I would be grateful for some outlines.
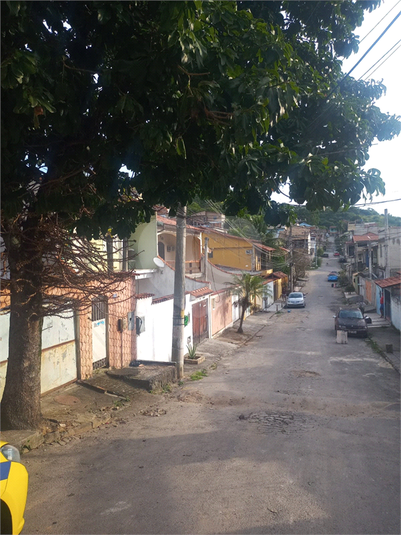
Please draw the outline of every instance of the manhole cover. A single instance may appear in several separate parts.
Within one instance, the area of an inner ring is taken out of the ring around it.
[[[62,405],[69,405],[71,406],[80,403],[80,401],[77,397],[69,395],[61,395],[54,397],[54,401]]]

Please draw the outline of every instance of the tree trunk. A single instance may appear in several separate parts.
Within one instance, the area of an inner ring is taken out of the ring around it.
[[[42,284],[43,262],[41,255],[35,248],[36,240],[35,231],[32,229],[18,238],[6,240],[7,244],[11,286],[9,348],[8,363],[5,387],[1,404],[1,429],[34,429],[39,427],[42,420],[40,403],[41,383],[41,339],[43,319],[42,302]]]
[[[242,328],[245,312],[249,304],[248,299],[244,298],[241,303],[242,307],[241,311],[240,324],[238,329],[237,332],[241,334],[243,333],[243,329]]]

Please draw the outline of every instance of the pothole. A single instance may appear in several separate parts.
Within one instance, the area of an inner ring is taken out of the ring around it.
[[[307,419],[299,414],[287,412],[281,413],[268,413],[263,411],[261,412],[254,412],[246,416],[242,414],[239,417],[240,420],[245,420],[252,424],[256,424],[258,431],[264,434],[267,433],[278,433],[289,434],[310,429],[314,427],[314,422],[312,422],[310,418]]]
[[[291,370],[291,374],[299,378],[306,377],[320,377],[320,374],[317,372],[306,370]]]

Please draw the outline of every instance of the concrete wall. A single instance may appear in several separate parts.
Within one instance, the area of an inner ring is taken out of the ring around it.
[[[391,320],[393,325],[400,331],[401,331],[401,302],[399,298],[397,297],[392,296],[391,301]]]
[[[77,367],[76,346],[74,322],[74,315],[72,310],[64,313],[60,316],[52,316],[44,318],[42,333],[41,376],[41,392],[42,394],[77,379]],[[9,333],[10,313],[8,312],[0,315],[0,396],[2,396],[4,390],[8,358],[9,344]]]
[[[137,352],[137,359],[164,362],[171,362],[172,346],[173,310],[173,298],[160,301],[152,304],[152,297],[145,297],[147,298],[138,299],[137,304],[136,315],[145,319],[145,330],[136,336]],[[187,344],[192,345],[192,325],[190,296],[186,295],[185,315],[189,315],[190,319],[188,324],[184,329],[184,338]]]
[[[175,271],[170,266],[166,265],[163,268],[155,270],[151,275],[151,277],[137,279],[137,294],[150,293],[156,298],[172,295],[174,292],[174,281]],[[204,281],[200,281],[189,277],[185,277],[185,289],[189,292],[206,286],[209,284]]]
[[[232,316],[232,297],[230,291],[221,291],[210,296],[210,307],[211,335],[213,336],[224,329],[232,325],[233,321]]]
[[[158,256],[157,241],[157,223],[156,218],[154,215],[149,223],[143,223],[138,226],[130,239],[130,247],[133,248],[138,255],[135,259],[135,268],[139,269],[154,268],[155,266],[153,259],[154,257]],[[136,243],[132,241],[136,239]]]
[[[202,245],[204,248],[205,242],[205,237],[209,237],[209,250],[214,254],[210,259],[211,263],[235,268],[246,271],[252,270],[253,249],[253,245],[246,240],[239,237],[235,237],[216,232],[208,232],[207,230],[203,230],[202,237]],[[248,250],[251,254],[246,254]]]

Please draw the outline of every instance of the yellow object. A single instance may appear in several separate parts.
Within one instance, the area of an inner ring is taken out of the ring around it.
[[[10,446],[5,441],[0,441],[0,469],[1,479],[0,483],[1,495],[1,526],[0,533],[5,534],[19,534],[24,526],[24,513],[26,504],[28,487],[28,474],[26,469],[19,461],[19,455],[18,450]],[[8,453],[3,449],[7,449]]]

